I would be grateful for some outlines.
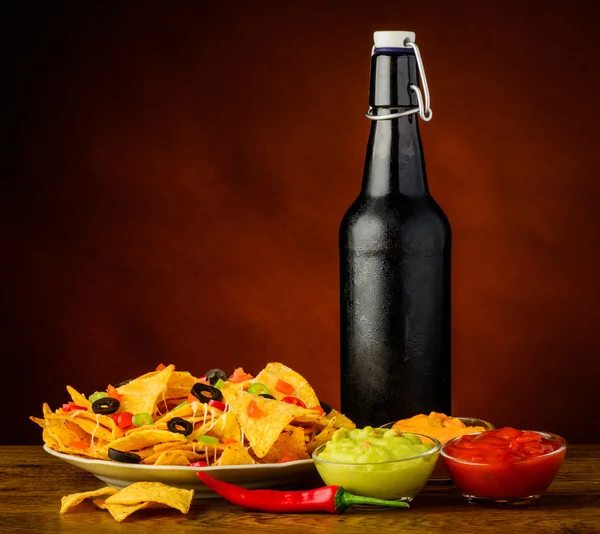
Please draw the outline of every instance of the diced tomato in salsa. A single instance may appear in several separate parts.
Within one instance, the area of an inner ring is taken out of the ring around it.
[[[503,428],[474,434],[469,434],[448,442],[442,447],[442,456],[444,464],[457,488],[465,494],[481,497],[500,498],[516,498],[542,494],[552,481],[564,459],[565,453],[564,442],[559,438],[546,436],[537,432],[525,432],[512,428]]]

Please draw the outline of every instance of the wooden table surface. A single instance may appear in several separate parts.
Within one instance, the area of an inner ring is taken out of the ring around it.
[[[299,532],[318,533],[419,533],[450,532],[551,533],[586,534],[600,531],[600,446],[569,446],[566,460],[549,490],[535,505],[515,508],[493,508],[470,505],[453,489],[426,489],[415,498],[410,509],[384,510],[375,508],[367,510],[351,508],[341,515],[319,514],[279,514],[259,513],[242,510],[222,500],[195,500],[187,516],[173,509],[144,510],[136,512],[120,523],[90,502],[85,502],[63,516],[59,514],[61,497],[68,494],[100,488],[104,484],[95,477],[44,452],[41,446],[0,446],[0,532],[62,532],[85,533],[90,532],[123,533],[198,532],[203,528],[209,534],[230,532],[292,534]]]

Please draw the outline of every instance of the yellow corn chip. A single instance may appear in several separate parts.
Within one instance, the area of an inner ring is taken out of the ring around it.
[[[193,385],[198,381],[193,375],[188,373],[174,370],[168,383],[168,390],[187,389],[188,394]],[[186,394],[181,396],[187,396],[187,392]]]
[[[120,411],[127,411],[134,414],[139,413],[145,413],[154,414],[158,402],[166,393],[168,383],[174,370],[174,365],[169,365],[159,372],[150,376],[137,378],[126,384],[116,389],[121,398],[121,404]]]
[[[330,413],[325,416],[325,419],[333,420],[335,428],[341,428],[343,427],[351,430],[356,428],[356,425],[348,418],[344,415],[334,409],[332,409]]]
[[[186,455],[183,451],[175,450],[168,450],[161,453],[160,454],[154,463],[154,465],[188,465],[189,461]]]
[[[231,411],[229,411],[216,418],[208,424],[198,427],[194,434],[197,437],[205,434],[211,436],[221,439],[233,439],[238,442],[242,442],[242,430],[236,414]]]
[[[71,386],[67,385],[66,388],[72,399],[75,404],[82,407],[90,408],[92,403],[84,395],[80,393]]]
[[[254,452],[258,458],[262,458],[273,445],[283,430],[293,419],[307,410],[294,405],[250,394],[241,390],[233,390],[223,387],[222,392],[232,411],[236,415],[243,430]],[[255,402],[258,408],[264,415],[260,417],[249,417],[248,412],[248,406],[251,401]]]
[[[153,507],[153,503],[149,502],[144,502],[136,504],[107,504],[105,499],[97,499],[93,501],[100,508],[108,510],[109,512],[116,521],[121,522],[136,511]]]
[[[62,497],[61,504],[60,514],[64,514],[70,509],[84,501],[85,499],[107,495],[115,495],[119,490],[112,487],[106,486],[96,490],[85,492],[72,494]]]
[[[166,423],[162,423],[158,424],[154,423],[156,424],[144,425],[140,427],[136,427],[130,428],[126,430],[125,435],[128,436],[141,432],[146,432],[150,430],[157,430],[166,431],[168,428]]]
[[[109,447],[121,451],[129,451],[143,449],[153,446],[159,443],[179,441],[184,441],[187,439],[182,434],[163,430],[149,429],[139,431],[125,436],[109,443],[105,450]]]
[[[290,456],[299,459],[310,459],[306,448],[305,435],[304,430],[300,427],[291,427],[291,430],[287,430],[281,433],[271,448],[264,457],[260,459],[260,463],[276,463],[282,458]]]
[[[113,504],[130,505],[145,502],[160,503],[176,509],[183,513],[188,513],[192,500],[194,494],[194,490],[187,490],[169,486],[160,482],[136,482],[126,487],[117,493],[107,498],[104,504],[108,506]]]
[[[330,423],[319,432],[310,440],[306,446],[307,451],[309,455],[312,455],[313,451],[321,445],[331,440],[333,434],[336,430],[332,420]]]
[[[243,465],[256,463],[244,446],[238,443],[231,443],[226,446],[219,459],[216,464],[221,466],[226,465]]]
[[[104,415],[80,411],[72,414],[48,414],[47,420],[57,419],[65,422],[65,424],[72,424],[79,428],[81,432],[85,433],[89,441],[92,434],[95,438],[110,442],[114,439],[112,431],[107,429],[104,425],[106,419],[111,419]],[[103,424],[100,423],[100,418],[103,418]],[[123,432],[119,432],[119,437]]]
[[[261,383],[267,386],[271,394],[278,400],[289,395],[279,392],[274,388],[278,380],[286,382],[294,387],[295,392],[291,395],[303,401],[307,408],[315,407],[320,405],[318,398],[313,389],[303,376],[281,363],[274,362],[268,364],[251,382]]]

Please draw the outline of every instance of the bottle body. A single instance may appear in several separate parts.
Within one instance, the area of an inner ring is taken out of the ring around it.
[[[401,118],[373,121],[367,151],[362,191],[343,218],[339,231],[340,276],[341,390],[342,411],[360,426],[378,425],[429,411],[451,412],[450,398],[451,234],[448,218],[428,192],[424,161],[416,114]],[[412,105],[407,82],[417,83],[413,57],[408,51],[396,54],[392,51],[372,61],[371,99],[384,94],[383,105],[371,102],[375,113],[383,114]],[[402,81],[389,92],[390,80]],[[382,91],[378,84],[383,79],[387,88]]]

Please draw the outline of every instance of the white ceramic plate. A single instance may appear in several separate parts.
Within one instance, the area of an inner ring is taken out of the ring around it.
[[[219,498],[216,494],[207,488],[196,476],[195,472],[202,469],[225,481],[248,488],[278,488],[282,487],[293,489],[307,479],[314,476],[316,470],[312,459],[289,462],[278,464],[266,464],[217,466],[198,468],[187,466],[159,466],[136,464],[130,464],[77,457],[55,451],[44,445],[44,451],[92,474],[110,486],[121,489],[134,482],[143,481],[156,481],[177,487],[195,490],[195,498]]]

